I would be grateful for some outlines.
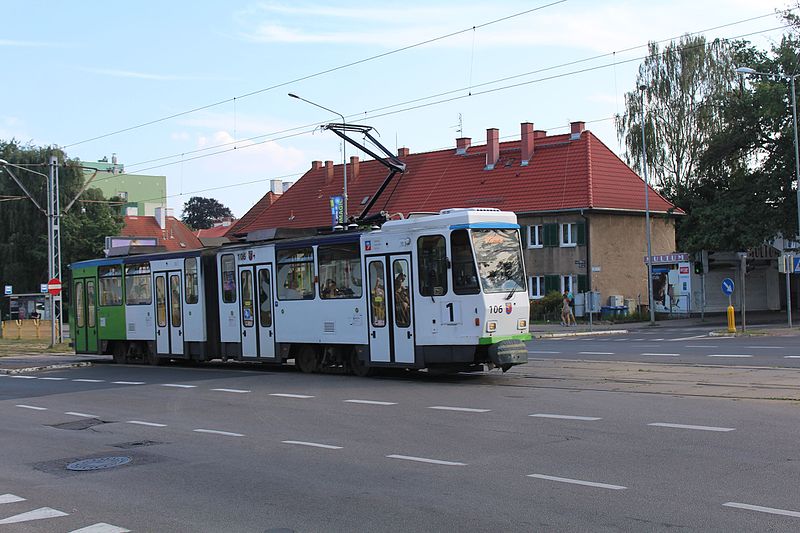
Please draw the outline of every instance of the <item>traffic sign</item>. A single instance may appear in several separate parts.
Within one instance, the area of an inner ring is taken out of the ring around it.
[[[62,287],[61,281],[57,278],[53,278],[49,280],[47,285],[48,291],[51,295],[57,295],[61,293]]]
[[[796,256],[792,256],[793,261],[793,265],[792,272],[796,273],[800,272],[800,257]]]
[[[13,294],[13,287],[10,285],[5,285],[4,288],[4,295],[8,296]]]
[[[734,291],[734,281],[730,278],[726,278],[722,280],[722,291],[725,295],[730,296]]]

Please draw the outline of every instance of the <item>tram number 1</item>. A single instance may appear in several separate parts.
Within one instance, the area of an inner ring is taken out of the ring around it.
[[[444,303],[443,301],[441,311],[441,319],[442,323],[447,324],[461,324],[461,317],[460,302],[450,302]]]

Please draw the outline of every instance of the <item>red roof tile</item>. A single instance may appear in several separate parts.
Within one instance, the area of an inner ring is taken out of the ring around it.
[[[224,234],[230,237],[246,234],[250,230],[246,228],[253,222],[259,219],[260,215],[277,200],[281,196],[269,191],[241,218],[228,228],[228,231]]]
[[[604,209],[630,211],[645,211],[643,180],[588,130],[576,139],[571,139],[570,134],[541,137],[535,140],[534,154],[528,166],[520,166],[520,141],[501,142],[499,159],[493,170],[485,170],[486,145],[473,146],[463,155],[457,155],[454,149],[408,155],[401,159],[408,165],[405,174],[397,174],[369,213],[387,213],[433,212],[452,207],[491,207],[522,213],[576,209]],[[282,227],[325,227],[331,224],[329,198],[342,193],[342,166],[336,165],[332,181],[326,182],[325,167],[310,170],[272,205],[265,205],[266,196],[244,216],[228,234],[241,234],[260,229]],[[348,166],[349,215],[357,216],[363,208],[364,200],[374,194],[388,173],[387,168],[374,160],[360,162],[357,177]],[[652,212],[680,211],[650,187],[649,207]]]
[[[232,227],[232,223],[228,225],[220,225],[216,226],[206,229],[200,229],[195,231],[194,234],[199,238],[211,238],[224,237],[228,231]]]
[[[126,216],[124,220],[125,224],[119,236],[132,237],[154,237],[158,239],[158,245],[163,247],[168,251],[203,248],[202,244],[192,231],[179,220],[174,217],[166,217],[166,229],[161,229],[155,217],[141,216]]]

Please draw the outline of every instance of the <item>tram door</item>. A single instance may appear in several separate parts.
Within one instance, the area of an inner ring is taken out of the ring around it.
[[[239,268],[241,309],[240,310],[242,357],[275,358],[273,307],[272,268],[268,265],[259,265],[255,267],[249,266]]]
[[[182,307],[182,285],[180,271],[154,274],[156,293],[156,329],[157,337],[156,342],[158,354],[171,354],[180,355],[184,354]]]
[[[367,267],[369,286],[369,335],[371,362],[390,362],[410,364],[414,362],[414,335],[410,275],[410,255],[386,255],[377,257],[368,257]]]
[[[96,353],[98,349],[97,344],[96,303],[95,280],[92,278],[81,278],[75,280],[74,285],[73,297],[75,302],[75,325],[74,340],[76,349],[76,353]]]

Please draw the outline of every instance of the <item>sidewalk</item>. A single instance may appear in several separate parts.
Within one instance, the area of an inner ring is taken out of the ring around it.
[[[107,363],[112,361],[112,357],[103,355],[78,355],[67,353],[62,354],[24,354],[0,357],[0,375],[5,374],[18,374],[37,371],[89,366],[96,362]]]

